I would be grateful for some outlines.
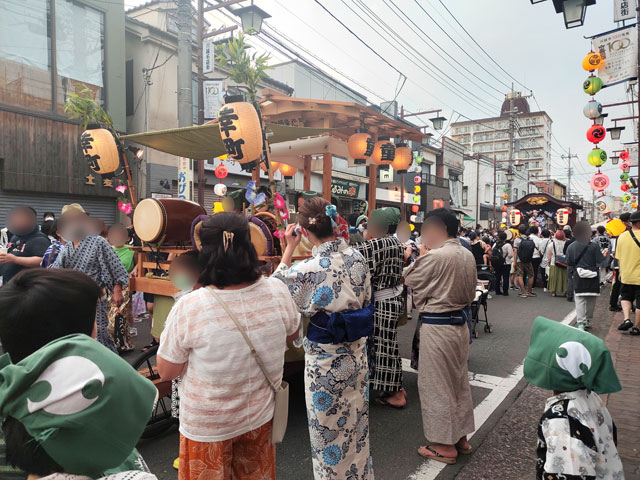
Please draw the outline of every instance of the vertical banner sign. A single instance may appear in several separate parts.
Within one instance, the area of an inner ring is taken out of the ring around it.
[[[210,120],[216,118],[219,111],[223,105],[222,97],[221,93],[223,89],[223,80],[203,80],[204,104],[204,116],[205,120]]]
[[[634,19],[636,15],[635,9],[636,7],[635,0],[613,0],[614,10],[614,22],[619,22],[625,20]]]
[[[203,63],[203,73],[212,73],[215,68],[215,46],[212,39],[205,39],[203,42],[203,55],[202,59]]]
[[[178,168],[178,188],[177,193],[179,199],[189,200],[193,200],[192,190],[193,184],[193,177],[192,160],[184,157],[179,157]]]
[[[628,26],[595,36],[592,40],[593,50],[602,56],[604,61],[603,66],[599,68],[598,75],[603,83],[603,87],[607,87],[630,80],[637,78],[637,32],[635,26]]]

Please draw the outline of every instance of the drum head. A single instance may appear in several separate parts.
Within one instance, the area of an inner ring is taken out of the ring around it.
[[[141,240],[148,243],[153,243],[159,241],[163,234],[165,227],[165,217],[164,210],[161,204],[154,199],[145,199],[140,201],[135,209],[133,217],[133,224],[136,233]]]
[[[257,254],[260,256],[269,255],[273,255],[273,238],[266,224],[256,217],[251,217],[249,220],[251,239]]]

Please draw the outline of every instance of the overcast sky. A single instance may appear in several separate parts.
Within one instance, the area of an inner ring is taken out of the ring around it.
[[[551,0],[535,5],[528,0],[442,0],[446,6],[468,32],[502,68],[493,63],[472,41],[438,0],[392,0],[320,0],[322,4],[381,56],[383,60],[361,43],[313,0],[255,0],[257,4],[273,17],[266,22],[274,29],[270,32],[287,44],[281,33],[318,58],[335,68],[340,74],[308,55],[321,68],[367,96],[371,103],[394,99],[401,71],[408,78],[396,100],[409,111],[429,110],[442,107],[444,117],[457,119],[460,115],[474,119],[497,116],[504,96],[513,82],[516,90],[528,94],[531,89],[540,106],[553,119],[553,141],[552,176],[566,184],[567,178],[567,162],[559,157],[569,149],[580,156],[574,162],[573,188],[590,197],[589,180],[596,170],[587,163],[586,156],[592,147],[585,137],[589,122],[581,112],[589,97],[582,90],[582,83],[588,75],[581,67],[582,58],[590,51],[590,41],[582,37],[614,29],[612,0],[600,0],[588,9],[584,27],[565,30],[562,15],[555,14]],[[624,84],[601,90],[596,97],[602,104],[627,100]],[[619,195],[619,169],[608,162],[602,169],[611,177],[613,195]],[[381,29],[360,9],[367,7],[392,29]],[[628,107],[608,108],[609,118],[628,116]],[[621,142],[634,141],[633,124],[626,122]],[[607,140],[600,145],[608,151],[621,148],[620,143]],[[137,0],[125,0],[126,7],[143,3]],[[286,60],[285,56],[275,52],[274,61]],[[537,110],[535,102],[530,98],[531,110]],[[257,47],[262,45],[258,39],[250,39]],[[221,26],[220,22],[211,18],[213,26]],[[395,10],[395,4],[406,16]],[[453,38],[448,38],[439,25]]]

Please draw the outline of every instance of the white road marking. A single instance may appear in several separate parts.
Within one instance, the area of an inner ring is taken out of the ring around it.
[[[476,430],[477,432],[492,414],[521,380],[523,376],[523,362],[508,376],[504,378],[482,374],[469,373],[470,384],[477,387],[488,388],[492,390],[490,394],[481,401],[474,409],[474,415]],[[446,465],[442,463],[426,460],[413,474],[408,477],[408,480],[434,480],[445,467]],[[572,323],[576,317],[575,310],[565,316],[561,323],[568,325]],[[418,372],[410,367],[410,360],[402,358],[403,370],[409,372],[416,373]],[[468,435],[469,440],[475,432]]]

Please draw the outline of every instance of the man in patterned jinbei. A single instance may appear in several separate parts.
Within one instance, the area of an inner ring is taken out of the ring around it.
[[[395,408],[403,408],[406,404],[406,392],[402,386],[402,366],[397,337],[398,322],[403,309],[402,284],[401,280],[404,263],[404,248],[401,242],[393,235],[400,220],[400,211],[396,208],[388,207],[372,211],[368,223],[368,241],[353,246],[363,254],[369,267],[374,294],[375,310],[373,335],[370,337],[369,356],[370,384],[372,389],[380,391],[380,396],[375,400],[378,404]]]

